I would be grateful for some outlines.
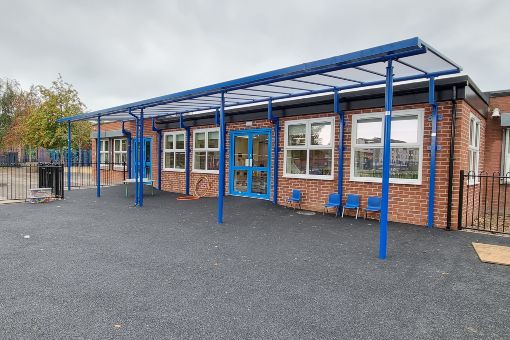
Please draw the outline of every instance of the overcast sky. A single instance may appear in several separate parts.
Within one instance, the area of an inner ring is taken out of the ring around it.
[[[49,85],[58,73],[75,86],[89,110],[96,110],[137,100],[175,92],[230,79],[358,50],[411,37],[418,36],[458,63],[482,90],[510,89],[510,0],[414,1],[298,1],[255,0],[163,1],[100,1],[0,0],[0,77],[18,79],[24,88],[34,84]]]

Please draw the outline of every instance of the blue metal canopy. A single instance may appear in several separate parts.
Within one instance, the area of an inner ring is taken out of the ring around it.
[[[88,120],[99,118],[109,120],[131,120],[140,115],[142,108],[145,118],[150,118],[193,113],[219,109],[221,105],[221,97],[224,96],[224,108],[276,100],[385,84],[386,80],[386,62],[393,59],[393,81],[397,82],[434,77],[461,72],[461,67],[418,38],[409,39],[338,56],[258,74],[220,83],[166,95],[60,119],[59,122]]]
[[[278,137],[279,121],[272,113],[272,101],[329,92],[334,92],[334,111],[339,117],[340,140],[338,148],[338,193],[342,198],[343,188],[343,171],[345,114],[340,109],[340,91],[370,86],[385,85],[385,101],[384,132],[379,255],[381,259],[386,259],[390,173],[391,116],[393,103],[393,83],[425,78],[429,78],[429,102],[432,108],[431,120],[432,126],[430,150],[431,150],[429,191],[429,207],[428,226],[432,227],[434,220],[434,193],[438,111],[434,90],[434,77],[461,72],[460,67],[418,38],[413,38],[347,54],[280,69],[194,89],[64,118],[58,122],[68,122],[68,149],[71,150],[71,122],[76,121],[97,119],[96,167],[97,197],[101,195],[100,141],[102,120],[136,120],[136,138],[140,138],[137,145],[142,145],[144,133],[144,119],[176,115],[180,116],[180,127],[187,130],[187,143],[186,192],[189,192],[189,128],[184,125],[183,116],[217,109],[218,119],[217,124],[222,132],[219,137],[218,216],[218,223],[223,223],[223,201],[225,185],[226,136],[225,108],[264,102],[268,102],[268,119],[274,122],[275,136],[275,159],[278,159]],[[139,147],[134,153],[136,166],[135,173],[135,204],[143,207],[143,168],[144,148]],[[277,202],[278,161],[274,163],[274,177],[273,202]],[[158,157],[161,157],[161,138],[158,138]],[[71,172],[70,156],[68,162],[68,177]],[[160,159],[158,169],[161,169]]]

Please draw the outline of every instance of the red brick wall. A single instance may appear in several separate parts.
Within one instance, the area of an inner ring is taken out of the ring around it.
[[[278,158],[279,179],[278,204],[284,204],[292,189],[301,189],[303,197],[303,208],[322,212],[322,207],[329,194],[337,191],[339,127],[337,114],[326,114],[281,118],[280,125],[279,145],[281,151]],[[319,117],[335,117],[334,178],[330,180],[283,178],[285,122],[298,119],[318,118]],[[426,225],[427,221],[429,181],[430,152],[427,148],[430,144],[431,122],[427,119],[431,113],[430,105],[423,104],[394,107],[394,111],[408,109],[424,109],[422,180],[420,185],[404,184],[390,184],[389,220],[420,225]],[[438,113],[444,117],[438,122],[437,143],[442,147],[437,153],[434,222],[437,227],[444,227],[446,223],[451,109],[451,102],[439,102]],[[468,169],[468,158],[469,118],[470,112],[479,116],[481,123],[480,168],[484,168],[485,152],[485,119],[476,113],[476,111],[463,101],[457,101],[457,114],[456,159],[454,169],[453,207],[452,216],[453,227],[456,228],[458,203],[459,175],[460,169]],[[350,181],[351,143],[352,115],[362,113],[383,112],[383,108],[352,111],[346,112],[344,173],[344,196],[349,193],[356,193],[362,195],[362,208],[365,208],[367,196],[380,196],[381,188],[380,183]],[[252,126],[246,126],[245,122],[227,124],[226,147],[226,184],[225,191],[228,195],[230,136],[229,131],[235,130],[273,127],[269,120],[252,121]],[[185,172],[162,171],[162,190],[181,193],[185,193]],[[190,176],[190,193],[193,194],[197,181],[205,176],[211,185],[207,196],[217,196],[218,175],[197,173],[191,171]],[[153,136],[153,179],[157,181],[157,136],[151,129],[151,122],[147,121],[145,127],[145,136]],[[102,131],[120,129],[120,123],[102,124]],[[189,165],[192,170],[193,143],[191,142]],[[191,139],[195,129],[215,127],[211,125],[192,128],[190,133]],[[134,124],[126,125],[126,129],[134,130]],[[271,149],[272,169],[274,165],[274,155]],[[273,187],[271,173],[271,192]],[[164,131],[174,131],[179,129],[172,129]]]

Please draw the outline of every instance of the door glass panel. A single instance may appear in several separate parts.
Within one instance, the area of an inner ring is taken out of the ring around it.
[[[263,194],[267,194],[267,172],[265,171],[253,171],[252,174],[251,189],[252,193]]]
[[[234,150],[235,154],[235,166],[249,166],[248,149],[248,141],[249,137],[246,135],[242,135],[244,136],[235,136],[234,139],[235,146]]]
[[[234,190],[238,192],[247,192],[247,187],[248,171],[246,170],[235,170],[234,177]]]
[[[252,144],[253,167],[268,167],[268,141],[269,137],[268,134],[261,134],[259,135],[253,135]]]
[[[148,140],[145,144],[145,160],[146,162],[150,162],[151,160],[151,144]]]

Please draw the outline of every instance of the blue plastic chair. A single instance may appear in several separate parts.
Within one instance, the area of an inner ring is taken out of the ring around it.
[[[370,212],[379,212],[380,214],[381,208],[381,198],[376,196],[370,196],[372,197],[368,197],[367,203],[367,207],[365,209],[365,220],[367,217],[367,213]]]
[[[287,199],[287,203],[291,205],[294,209],[295,211],[295,207],[297,204],[300,210],[301,208],[301,191],[296,189],[293,189],[292,192],[292,196]]]
[[[327,212],[329,208],[336,208],[336,214],[334,215],[338,216],[340,205],[340,197],[338,193],[331,193],[328,198],[328,202],[324,205],[323,214],[323,215]]]
[[[343,219],[345,209],[356,209],[356,220],[358,217],[360,205],[360,195],[356,194],[348,194],[347,196],[346,203],[343,207],[342,212],[342,217]]]

